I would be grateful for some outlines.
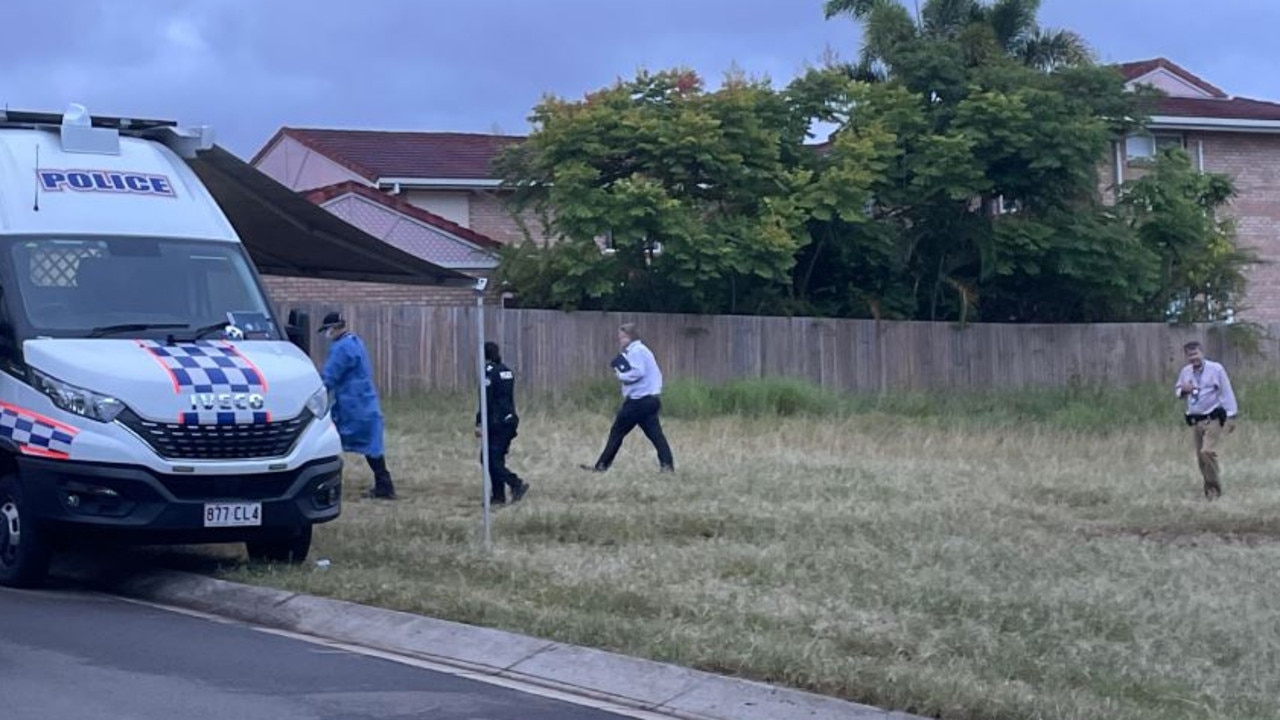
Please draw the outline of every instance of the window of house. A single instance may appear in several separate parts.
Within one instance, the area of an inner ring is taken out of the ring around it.
[[[1134,133],[1127,136],[1125,143],[1126,157],[1129,162],[1139,162],[1153,160],[1159,152],[1169,148],[1184,149],[1184,137],[1179,134],[1170,134]]]

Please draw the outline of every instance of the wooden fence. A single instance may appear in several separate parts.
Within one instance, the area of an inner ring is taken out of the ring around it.
[[[647,345],[653,350],[667,378],[697,378],[715,383],[737,378],[799,377],[839,391],[878,392],[896,389],[974,389],[1083,384],[1123,386],[1155,381],[1171,383],[1182,361],[1182,344],[1189,339],[1201,339],[1209,357],[1222,361],[1233,373],[1268,372],[1280,356],[1280,325],[1264,326],[1259,344],[1252,350],[1228,327],[1176,327],[1158,324],[1029,325],[971,324],[804,318],[674,315],[485,308],[486,338],[500,343],[505,361],[517,371],[522,390],[560,392],[584,380],[611,377],[606,364],[616,352],[615,330],[621,322],[636,322]],[[401,395],[432,389],[461,389],[474,387],[476,338],[473,307],[336,305],[289,305],[310,315],[313,328],[326,311],[340,309],[369,349],[382,393]],[[313,341],[313,357],[322,362],[328,343]]]

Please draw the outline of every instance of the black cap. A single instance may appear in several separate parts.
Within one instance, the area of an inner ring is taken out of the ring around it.
[[[326,314],[317,332],[322,333],[335,326],[345,323],[339,312],[331,312]]]

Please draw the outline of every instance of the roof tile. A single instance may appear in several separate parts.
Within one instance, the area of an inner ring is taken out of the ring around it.
[[[443,132],[409,132],[315,129],[284,127],[275,137],[289,136],[371,181],[388,177],[479,180],[496,179],[493,162],[503,149],[523,141],[524,137],[499,135]]]
[[[1192,98],[1164,97],[1158,99],[1153,114],[1178,117],[1199,117],[1219,119],[1252,120],[1271,120],[1280,121],[1280,104],[1244,98],[1217,99],[1211,98]]]

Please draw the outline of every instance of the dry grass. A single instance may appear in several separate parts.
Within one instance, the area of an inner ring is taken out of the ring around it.
[[[875,413],[825,417],[667,419],[679,471],[660,476],[651,448],[637,430],[614,469],[602,477],[576,469],[598,453],[610,420],[598,412],[528,413],[512,452],[512,466],[534,484],[524,504],[495,512],[491,553],[479,548],[481,491],[469,403],[427,399],[391,408],[389,461],[405,499],[395,504],[356,500],[370,478],[360,458],[352,459],[343,518],[318,530],[313,556],[333,559],[328,570],[232,565],[225,577],[501,628],[807,689],[872,704],[955,720],[1074,719],[1280,718],[1280,541],[1280,463],[1272,451],[1276,426],[1242,424],[1225,451],[1225,497],[1213,504],[1202,501],[1186,437],[1175,416],[1112,431],[1086,424],[1075,431],[1039,422],[959,423]]]

